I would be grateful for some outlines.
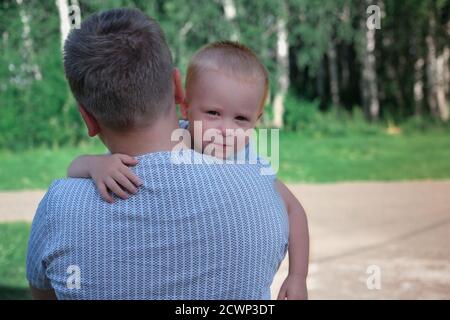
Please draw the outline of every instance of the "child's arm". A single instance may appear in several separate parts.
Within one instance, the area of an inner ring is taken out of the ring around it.
[[[72,161],[67,173],[68,177],[81,178],[92,178],[95,182],[100,193],[103,198],[110,203],[114,203],[112,196],[109,194],[108,189],[118,196],[123,199],[127,199],[129,195],[123,189],[134,195],[137,191],[137,187],[141,185],[140,179],[132,172],[128,166],[133,166],[137,164],[137,160],[132,157],[122,154],[113,154],[111,155],[89,155],[81,156]]]
[[[278,297],[279,300],[289,299],[287,300],[308,299],[306,281],[308,271],[309,249],[309,235],[307,219],[305,212],[301,204],[283,183],[277,180],[276,185],[277,189],[284,201],[288,212],[289,224],[289,243],[288,247],[289,261],[289,273],[280,290]]]

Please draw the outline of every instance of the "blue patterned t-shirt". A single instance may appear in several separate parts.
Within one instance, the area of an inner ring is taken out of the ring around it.
[[[116,199],[114,205],[103,201],[91,179],[62,179],[54,182],[40,203],[32,225],[27,257],[27,278],[32,286],[39,289],[54,289],[59,299],[269,299],[272,280],[287,251],[288,237],[288,221],[285,207],[274,185],[274,176],[260,175],[261,164],[174,164],[171,152],[157,152],[136,157],[140,163],[131,169],[144,181],[138,193],[127,200]],[[203,156],[189,149],[194,159]]]

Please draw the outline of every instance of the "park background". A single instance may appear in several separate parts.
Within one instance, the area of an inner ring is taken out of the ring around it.
[[[64,76],[62,62],[62,42],[75,21],[78,7],[82,20],[93,12],[116,7],[137,7],[156,19],[165,32],[175,63],[184,74],[188,60],[197,49],[210,42],[223,39],[237,40],[251,47],[260,57],[270,72],[270,95],[260,127],[280,127],[280,179],[286,182],[306,208],[310,222],[311,244],[310,297],[315,298],[394,298],[450,298],[450,253],[449,249],[450,179],[450,1],[446,0],[260,0],[256,1],[232,0],[77,0],[1,0],[0,8],[0,299],[29,298],[25,276],[25,254],[31,220],[38,202],[53,179],[64,177],[69,162],[79,154],[105,152],[97,139],[89,139]],[[367,269],[371,265],[380,266],[384,286],[379,290],[369,290],[366,285]],[[287,270],[285,260],[274,284],[274,293]],[[379,29],[367,27],[376,23],[379,16]]]

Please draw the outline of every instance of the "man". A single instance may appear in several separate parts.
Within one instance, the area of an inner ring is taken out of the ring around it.
[[[91,179],[61,179],[52,184],[40,204],[32,225],[27,260],[27,276],[35,299],[270,299],[270,284],[287,250],[288,226],[286,212],[281,199],[274,187],[274,177],[260,175],[260,165],[173,164],[171,134],[178,126],[175,103],[184,99],[179,73],[172,65],[171,56],[162,31],[156,22],[137,10],[127,9],[116,9],[90,16],[78,30],[73,30],[66,41],[64,62],[66,75],[90,136],[98,135],[111,153],[123,153],[136,157],[139,163],[133,170],[143,181],[138,193],[127,200],[118,199],[112,204],[102,200]],[[201,155],[189,150],[194,158]]]

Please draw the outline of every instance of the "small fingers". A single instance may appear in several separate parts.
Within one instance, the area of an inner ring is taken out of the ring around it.
[[[142,181],[141,180],[137,175],[133,173],[133,171],[128,168],[125,168],[119,171],[137,187],[141,186],[142,185]]]
[[[119,185],[125,189],[130,193],[134,194],[138,191],[136,186],[123,174],[120,172],[119,172],[115,174],[113,178]]]
[[[121,188],[113,178],[109,178],[106,182],[107,187],[115,194],[122,199],[128,199],[129,195]]]
[[[132,166],[136,165],[139,162],[135,158],[124,154],[118,154],[118,156],[124,164]]]
[[[108,191],[106,185],[103,183],[99,183],[98,185],[97,183],[98,190],[102,198],[106,201],[110,203],[113,203],[114,201],[112,197]]]

